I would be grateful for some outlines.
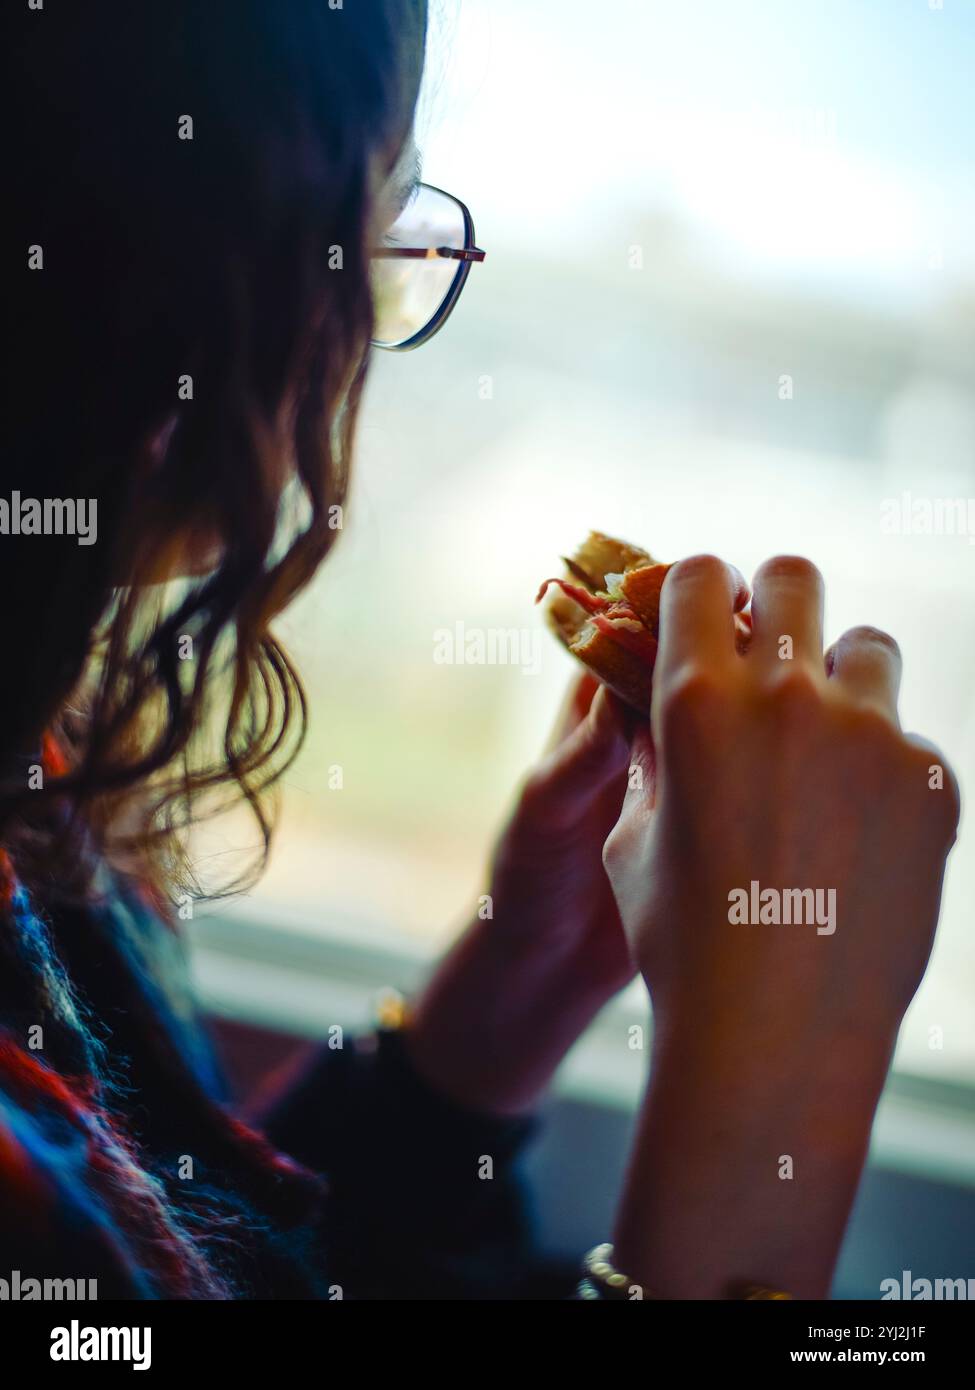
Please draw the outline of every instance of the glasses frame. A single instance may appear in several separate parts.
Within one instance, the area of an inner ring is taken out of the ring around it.
[[[460,262],[453,281],[443,300],[429,321],[411,337],[400,343],[385,343],[372,339],[372,346],[382,350],[398,352],[412,350],[429,341],[443,326],[452,312],[468,277],[472,263],[484,261],[486,252],[476,246],[474,224],[468,207],[456,196],[431,184],[421,183],[418,187],[427,189],[450,199],[460,207],[463,216],[465,244],[463,248],[439,247],[377,247],[371,253],[373,259],[448,259]]]

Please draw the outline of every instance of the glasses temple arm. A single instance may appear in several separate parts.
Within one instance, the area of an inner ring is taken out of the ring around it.
[[[371,254],[373,258],[387,259],[392,258],[428,259],[443,258],[471,262],[482,262],[485,258],[486,252],[475,247],[460,249],[443,246],[434,248],[396,247],[385,247],[375,248]]]

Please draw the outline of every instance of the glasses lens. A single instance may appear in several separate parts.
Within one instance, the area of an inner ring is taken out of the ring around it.
[[[372,277],[375,323],[373,342],[378,346],[393,347],[406,343],[424,329],[436,316],[451,292],[464,266],[463,262],[442,257],[380,256],[372,260]],[[443,247],[461,250],[466,247],[466,227],[462,206],[449,195],[421,183],[410,202],[386,233],[381,244],[383,250],[420,250]]]

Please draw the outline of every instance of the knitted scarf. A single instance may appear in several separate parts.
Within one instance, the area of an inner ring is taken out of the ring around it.
[[[101,1261],[120,1297],[227,1298],[285,1291],[292,1297],[321,1297],[327,1287],[320,1253],[323,1182],[278,1151],[215,1100],[143,959],[133,959],[132,903],[120,897],[69,913],[57,930],[23,887],[7,852],[0,849],[0,1236],[9,1229],[32,1233],[53,1232],[55,1250],[77,1237],[84,1250]],[[137,1057],[119,1055],[113,1031],[90,1007],[64,962],[96,952],[98,978],[109,980],[120,1017],[138,1024],[128,1043]],[[173,929],[156,916],[145,930],[168,935]],[[178,1164],[193,1158],[194,1180],[181,1179]],[[176,1138],[152,1141],[168,1124]]]

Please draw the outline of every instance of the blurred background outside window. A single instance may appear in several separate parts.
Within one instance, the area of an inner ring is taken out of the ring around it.
[[[536,587],[593,526],[635,541],[667,560],[706,549],[735,562],[746,574],[771,553],[808,554],[827,577],[827,640],[861,621],[893,632],[904,650],[903,721],[942,746],[966,790],[975,786],[975,200],[971,77],[975,67],[975,5],[959,0],[818,0],[817,5],[756,0],[613,0],[466,0],[436,6],[418,135],[425,178],[467,201],[488,260],[475,268],[450,326],[419,353],[374,356],[345,531],[314,586],[279,626],[307,681],[313,711],[308,745],[286,781],[280,833],[267,877],[237,914],[335,941],[432,955],[476,909],[491,844],[518,780],[543,743],[573,669],[532,606]],[[931,968],[902,1029],[899,1069],[950,1083],[975,1078],[975,857],[962,825]],[[444,635],[501,629],[520,634],[522,661],[497,665],[442,662]],[[204,875],[241,846],[235,825],[216,825],[201,838]]]

